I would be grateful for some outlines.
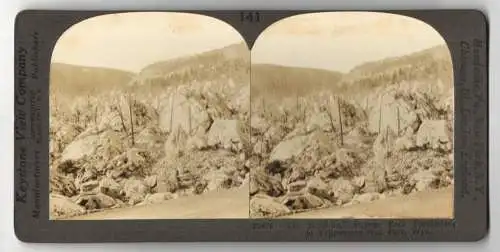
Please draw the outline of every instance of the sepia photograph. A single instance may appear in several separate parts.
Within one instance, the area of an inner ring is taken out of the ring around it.
[[[217,19],[201,15],[177,13],[136,12],[103,15],[87,19],[72,26],[61,35],[53,51],[50,78],[50,220],[149,219],[198,219],[249,218],[249,168],[247,160],[250,154],[250,51],[240,34],[231,26]]]
[[[250,218],[349,219],[388,218],[453,218],[454,179],[453,166],[453,131],[454,99],[452,62],[449,50],[443,38],[433,27],[417,19],[395,14],[367,12],[328,12],[293,16],[274,23],[261,33],[251,51],[251,114],[250,118],[252,151],[247,161],[250,165]]]
[[[419,20],[401,15],[371,12],[332,12],[297,15],[277,21],[262,32],[250,51],[242,36],[231,25],[207,16],[183,13],[136,12],[103,15],[87,19],[72,26],[57,41],[52,56],[50,79],[50,220],[150,219],[297,218],[301,219],[370,218],[453,218],[453,130],[454,100],[452,60],[446,42],[433,27]]]

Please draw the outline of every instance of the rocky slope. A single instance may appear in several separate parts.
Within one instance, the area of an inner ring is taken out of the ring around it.
[[[429,50],[405,57],[402,64],[393,64],[394,60],[373,63],[356,71],[364,80],[369,79],[375,84],[352,83],[352,90],[342,90],[346,79],[341,80],[330,92],[323,90],[305,95],[276,96],[273,101],[267,97],[252,97],[251,128],[253,151],[249,161],[255,169],[250,170],[250,205],[252,217],[276,217],[307,210],[335,206],[343,206],[368,202],[395,195],[404,195],[453,185],[453,95],[451,74],[447,79],[429,76],[423,78],[397,79],[393,82],[376,77],[410,67],[415,69],[412,73],[419,73],[419,69],[429,69],[433,66],[443,64],[441,57],[428,57]],[[365,68],[378,70],[375,77],[368,71],[360,75]],[[447,76],[438,71],[440,77]],[[441,87],[432,89],[427,87]]]
[[[188,72],[185,81],[168,86],[168,82],[153,90],[137,84],[146,84],[151,75],[134,76],[135,82],[123,82],[121,88],[97,94],[66,97],[54,91],[51,101],[50,148],[50,178],[51,218],[61,218],[109,209],[152,204],[186,196],[202,194],[207,192],[240,187],[248,177],[249,167],[244,166],[248,150],[249,77],[239,82],[231,77],[247,75],[247,68],[233,68],[213,73],[209,79],[198,79]],[[239,55],[226,59],[218,58],[221,65],[228,64]],[[194,55],[190,65],[201,62],[198,55]],[[206,63],[202,68],[211,68]],[[221,53],[212,52],[216,57]]]

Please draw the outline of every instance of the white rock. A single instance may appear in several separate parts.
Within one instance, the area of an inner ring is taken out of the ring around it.
[[[192,100],[181,94],[175,94],[170,97],[168,102],[161,109],[159,117],[159,127],[166,132],[174,132],[180,129],[186,132],[196,132],[200,129],[206,129],[210,124],[210,118],[207,112],[199,102]]]
[[[297,155],[300,155],[307,147],[309,143],[309,137],[307,136],[298,136],[291,139],[280,142],[273,150],[270,157],[270,160],[274,160],[285,161]]]
[[[452,147],[451,146],[451,137],[450,133],[448,129],[447,122],[444,120],[424,120],[417,133],[416,142],[417,146],[422,147],[428,147],[432,149],[438,149],[446,151],[450,151]]]
[[[243,126],[238,120],[232,120],[220,119],[214,121],[207,135],[207,141],[209,146],[221,146],[226,149],[231,149],[237,151],[241,151],[241,148],[247,144],[247,136],[244,135],[244,131]]]

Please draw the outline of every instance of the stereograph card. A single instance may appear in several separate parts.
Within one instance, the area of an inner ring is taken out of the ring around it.
[[[489,224],[488,191],[488,29],[486,17],[477,10],[326,11],[70,11],[28,10],[18,13],[15,30],[15,228],[18,239],[27,242],[152,242],[175,241],[478,241],[487,234]]]

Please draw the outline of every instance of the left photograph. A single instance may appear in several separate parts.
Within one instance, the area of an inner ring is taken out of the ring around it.
[[[50,220],[153,219],[213,219],[249,217],[249,175],[248,158],[250,151],[249,142],[250,52],[242,37],[233,27],[217,19],[197,14],[175,13],[136,12],[104,15],[90,18],[74,25],[64,32],[57,42],[52,55],[50,79]]]

